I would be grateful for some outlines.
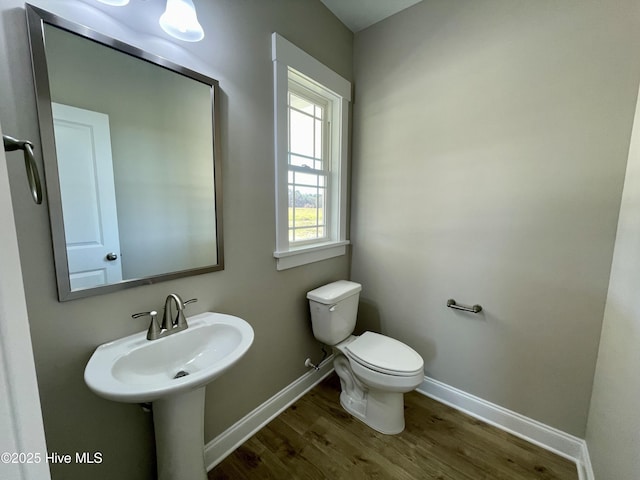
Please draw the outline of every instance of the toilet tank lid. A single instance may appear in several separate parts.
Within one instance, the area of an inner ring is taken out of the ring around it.
[[[360,284],[353,282],[344,280],[340,280],[320,287],[308,292],[306,298],[323,304],[332,304],[358,293],[363,289]]]

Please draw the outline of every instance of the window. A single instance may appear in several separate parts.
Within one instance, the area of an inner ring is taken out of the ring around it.
[[[289,81],[288,104],[288,240],[290,245],[302,245],[327,240],[326,208],[327,196],[330,186],[329,172],[328,131],[329,122],[327,121],[329,105],[325,98],[315,95],[290,76]]]
[[[275,86],[275,155],[276,177],[276,257],[278,271],[345,254],[348,241],[346,237],[346,177],[348,114],[351,86],[349,82],[274,32],[272,40]]]

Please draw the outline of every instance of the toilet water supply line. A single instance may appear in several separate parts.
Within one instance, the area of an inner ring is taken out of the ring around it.
[[[307,358],[304,363],[306,367],[316,369],[314,370],[319,371],[320,367],[328,355],[328,353],[324,345],[322,348],[323,355],[322,358],[318,364],[313,364],[310,358]]]

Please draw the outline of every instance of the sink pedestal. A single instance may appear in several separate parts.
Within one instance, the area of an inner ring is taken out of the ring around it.
[[[158,480],[206,480],[207,476],[204,461],[204,410],[205,386],[197,389],[164,397],[152,403],[153,418],[155,431]]]
[[[130,403],[144,403],[151,402],[155,429],[158,480],[206,480],[206,471],[204,461],[204,412],[205,386],[224,373],[242,358],[253,342],[254,334],[252,327],[241,318],[219,313],[206,312],[187,318],[190,327],[159,339],[148,342],[146,330],[100,345],[90,359],[85,370],[85,382],[92,391],[106,399]]]

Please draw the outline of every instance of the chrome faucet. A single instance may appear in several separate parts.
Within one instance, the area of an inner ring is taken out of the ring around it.
[[[178,294],[169,294],[166,299],[162,323],[158,323],[156,311],[144,312],[133,314],[131,318],[138,318],[146,316],[151,316],[151,321],[147,334],[147,340],[155,340],[186,329],[188,326],[186,318],[184,314],[184,309],[186,305],[197,302],[195,298],[183,302]],[[176,315],[173,319],[172,312],[172,304],[175,303],[176,309]]]
[[[184,311],[184,305],[182,300],[178,294],[171,294],[166,297],[163,318],[161,326],[161,330],[169,330],[173,331],[175,329],[182,330],[188,327],[183,311]],[[172,303],[175,303],[176,309],[176,317],[172,320]]]

